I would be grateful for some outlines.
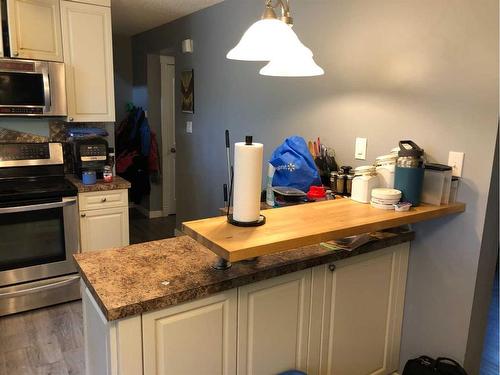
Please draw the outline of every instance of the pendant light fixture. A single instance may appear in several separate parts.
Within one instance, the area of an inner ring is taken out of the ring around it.
[[[261,75],[289,77],[298,77],[315,76],[324,74],[324,70],[314,62],[313,55],[310,49],[303,45],[291,27],[293,26],[293,19],[291,15],[288,0],[278,0],[274,6],[271,0],[266,0],[264,13],[261,20],[256,22],[245,32],[240,41],[233,49],[229,51],[226,57],[233,60],[252,61],[268,61],[267,65],[260,70]],[[281,6],[281,16],[278,20],[274,9]]]

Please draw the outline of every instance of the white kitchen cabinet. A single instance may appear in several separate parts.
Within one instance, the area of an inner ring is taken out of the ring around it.
[[[104,192],[79,193],[80,229],[81,248],[82,252],[98,250],[109,248],[122,247],[129,245],[129,224],[127,190],[122,189]]]
[[[40,60],[63,61],[63,51],[61,33],[60,5],[59,0],[7,0],[7,7],[9,30],[9,38],[11,53],[11,57]]]
[[[236,375],[236,337],[237,315],[237,290],[233,289],[222,293],[162,310],[144,314],[142,318],[143,336],[144,375]]]
[[[64,60],[66,67],[66,80],[68,115],[68,121],[83,122],[115,122],[113,67],[111,16],[110,7],[69,1],[61,1],[61,14],[64,55]]]
[[[84,294],[84,314],[87,318],[86,361],[95,373],[117,375],[141,374],[146,375],[229,375],[269,375],[292,369],[302,370],[309,375],[389,375],[398,370],[401,333],[409,249],[409,242],[335,262],[249,284],[207,297],[113,322],[107,322],[87,289]],[[107,346],[102,348],[103,339]]]
[[[322,346],[320,364],[318,373],[336,375],[377,375],[390,374],[399,368],[399,352],[408,260],[409,245],[405,243],[379,251],[337,262],[334,271],[330,270],[328,265],[322,266],[325,277],[324,321],[322,323]]]
[[[238,302],[238,375],[276,374],[289,369],[300,369],[305,370],[306,366],[310,300],[310,289],[311,269],[301,271],[247,285],[240,288]]]

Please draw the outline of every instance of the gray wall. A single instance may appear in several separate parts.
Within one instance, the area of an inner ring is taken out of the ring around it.
[[[259,17],[263,7],[262,0],[229,0],[133,38],[134,85],[141,88],[146,82],[146,55],[168,49],[176,57],[176,77],[184,69],[195,69],[195,114],[191,116],[177,111],[176,121],[177,165],[176,180],[178,221],[214,215],[222,204],[221,184],[225,179],[223,132],[228,128],[234,141],[241,140],[247,133],[265,144],[265,157],[288,136],[295,134],[308,138],[321,136],[323,142],[335,148],[339,163],[359,165],[353,158],[355,136],[368,137],[367,162],[371,163],[376,156],[387,153],[401,139],[412,139],[425,149],[430,160],[446,162],[449,150],[465,152],[464,176],[458,198],[467,203],[467,213],[415,226],[418,238],[412,245],[403,333],[402,360],[425,353],[432,355],[448,355],[463,361],[465,356],[494,151],[498,111],[498,2],[494,0],[468,1],[427,0],[417,1],[382,0],[294,1],[295,30],[301,39],[315,54],[316,61],[326,70],[325,76],[312,78],[275,78],[258,76],[261,63],[226,61],[225,55],[237,42],[247,27]],[[190,36],[194,41],[194,55],[180,55],[180,41]],[[185,122],[188,118],[193,120],[193,134],[185,134]]]
[[[126,115],[126,104],[133,101],[132,64],[132,42],[130,37],[113,34],[113,52],[114,74],[115,104],[116,122],[121,122]]]

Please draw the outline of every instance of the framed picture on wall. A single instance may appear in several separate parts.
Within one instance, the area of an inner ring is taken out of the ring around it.
[[[190,70],[186,71],[181,71],[181,90],[182,98],[181,111],[184,113],[194,113],[194,70]]]

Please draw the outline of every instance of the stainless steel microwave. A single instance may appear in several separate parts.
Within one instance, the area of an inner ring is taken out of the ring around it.
[[[43,61],[0,58],[0,116],[67,116],[65,76],[64,63]]]

